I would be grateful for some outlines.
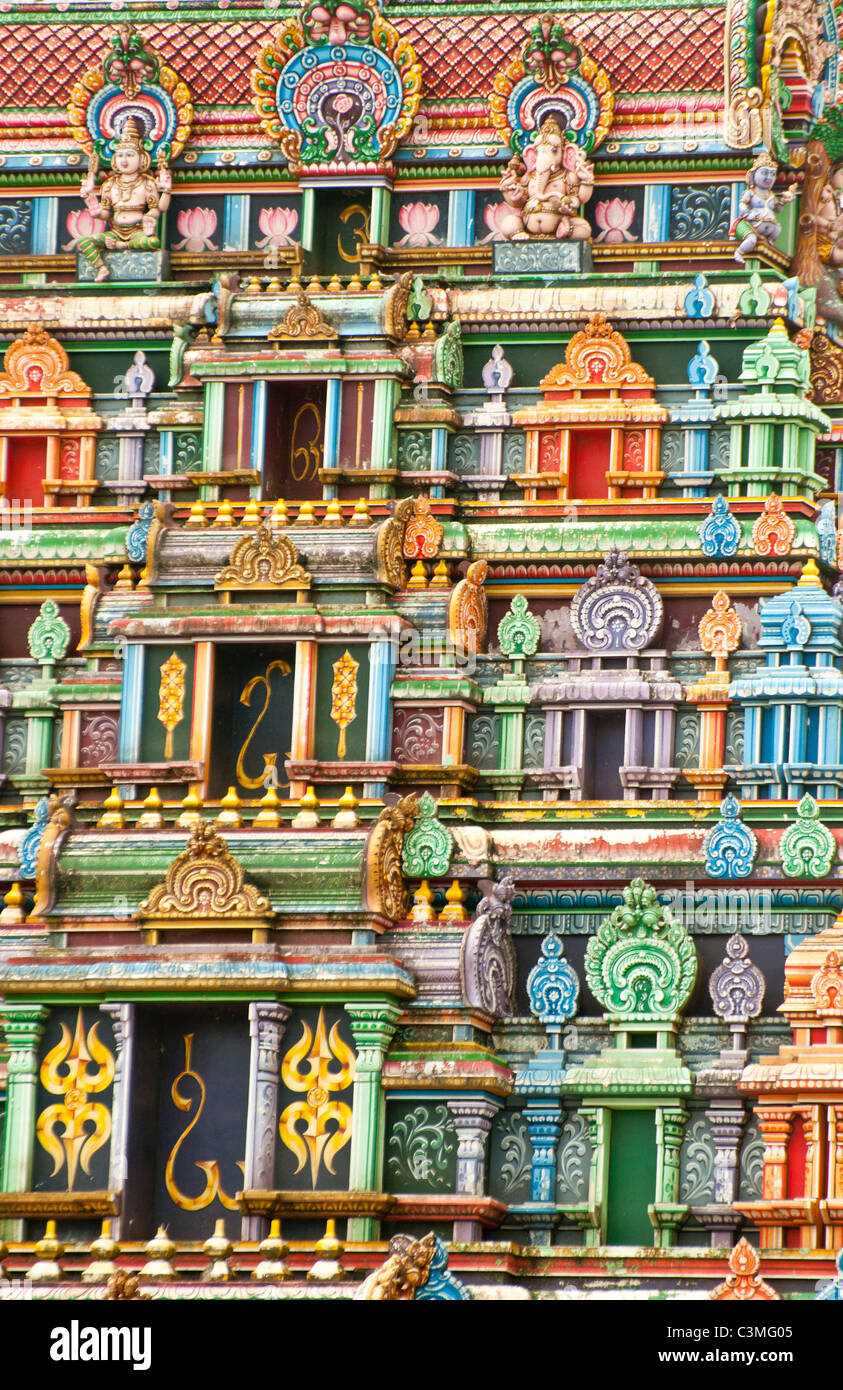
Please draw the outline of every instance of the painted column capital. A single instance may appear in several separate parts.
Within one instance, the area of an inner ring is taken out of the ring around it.
[[[2,1005],[0,1021],[10,1053],[8,1064],[8,1074],[31,1070],[33,1063],[26,1060],[26,1054],[36,1048],[41,1038],[48,1013],[48,1006],[26,1003],[7,1002]]]
[[[380,1071],[399,1019],[403,1011],[400,1005],[390,1002],[346,1002],[344,1005],[357,1052],[356,1071]]]

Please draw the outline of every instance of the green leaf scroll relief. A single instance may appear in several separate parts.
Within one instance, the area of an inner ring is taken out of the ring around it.
[[[661,905],[653,888],[636,878],[623,892],[623,901],[604,921],[589,943],[585,960],[586,978],[590,989],[610,1017],[622,1021],[655,1021],[673,1018],[687,1002],[696,979],[697,959],[693,943],[683,927],[674,920],[668,908]]]
[[[836,842],[833,835],[819,820],[819,805],[813,797],[806,793],[796,807],[796,820],[783,833],[780,843],[780,849],[783,873],[789,877],[801,877],[820,878],[827,876],[836,855]]]
[[[402,856],[404,873],[411,877],[424,878],[437,878],[447,874],[453,853],[454,839],[452,832],[436,818],[436,804],[432,796],[426,791],[419,800],[419,813],[413,829],[404,838]]]
[[[387,1163],[391,1172],[400,1184],[411,1185],[423,1184],[434,1190],[449,1186],[450,1159],[456,1148],[456,1138],[451,1117],[445,1105],[441,1104],[431,1107],[417,1106],[406,1114],[395,1124],[389,1138]]]

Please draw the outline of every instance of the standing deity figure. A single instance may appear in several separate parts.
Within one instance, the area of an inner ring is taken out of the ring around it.
[[[815,222],[817,234],[817,252],[820,260],[836,267],[843,265],[843,166],[838,166],[831,172],[821,192],[815,216]]]
[[[164,160],[160,156],[156,178],[149,174],[150,156],[144,147],[141,132],[135,119],[129,116],[124,123],[111,162],[111,172],[96,191],[97,166],[96,153],[90,157],[88,173],[81,186],[81,195],[93,217],[107,219],[107,230],[79,239],[79,249],[96,270],[96,282],[106,281],[109,273],[102,250],[126,250],[158,251],[161,242],[156,234],[159,215],[168,207],[171,196],[172,178]]]
[[[578,215],[581,205],[591,197],[594,185],[593,168],[575,142],[567,141],[555,117],[547,117],[542,123],[532,145],[536,157],[530,168],[516,154],[510,162],[499,187],[510,212],[500,220],[500,229],[506,240],[524,240],[533,237],[554,237],[564,240],[585,240],[590,238],[591,229],[586,219]]]
[[[797,191],[795,186],[780,196],[774,195],[773,190],[778,172],[778,164],[764,151],[755,160],[746,176],[747,188],[740,200],[738,217],[731,230],[733,236],[741,238],[734,254],[734,262],[744,266],[746,256],[755,250],[760,236],[771,242],[775,242],[782,228],[775,216],[776,211],[795,197]]]

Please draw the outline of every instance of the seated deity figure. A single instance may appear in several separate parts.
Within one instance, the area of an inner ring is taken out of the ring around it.
[[[96,270],[96,282],[106,281],[109,274],[102,250],[128,250],[158,251],[161,242],[156,234],[159,215],[165,211],[170,202],[172,181],[167,165],[160,159],[156,178],[149,174],[150,156],[144,147],[140,129],[135,119],[130,116],[124,123],[111,162],[111,172],[96,191],[96,157],[92,155],[87,176],[81,185],[81,195],[89,212],[96,218],[108,220],[107,230],[79,239],[79,249]]]
[[[580,208],[592,195],[594,183],[593,168],[575,142],[567,141],[555,117],[547,117],[542,123],[532,145],[536,157],[529,168],[517,155],[510,162],[499,187],[510,212],[500,220],[500,228],[505,240],[518,240],[545,237],[566,240],[585,240],[591,237],[591,229],[587,220],[578,214]]]
[[[820,260],[837,267],[843,265],[843,166],[837,166],[831,173],[821,192],[815,216],[817,236],[817,250]]]
[[[740,200],[738,217],[731,229],[731,235],[740,238],[739,244],[734,253],[734,259],[737,264],[744,265],[746,256],[756,249],[760,236],[775,243],[782,229],[775,215],[776,211],[795,197],[797,191],[795,186],[780,196],[774,195],[773,190],[778,171],[777,163],[764,151],[757,157],[746,176],[747,188]]]

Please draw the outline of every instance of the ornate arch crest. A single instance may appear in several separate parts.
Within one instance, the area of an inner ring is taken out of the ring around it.
[[[589,943],[585,960],[585,972],[589,987],[610,1018],[631,1022],[674,1018],[688,1001],[696,978],[697,960],[694,944],[685,930],[659,902],[655,890],[639,878],[623,891],[623,901],[602,924]]]
[[[185,850],[175,858],[168,869],[164,882],[153,887],[147,899],[138,906],[137,915],[143,924],[159,927],[169,922],[182,925],[190,919],[256,929],[265,928],[273,914],[269,901],[252,885],[245,882],[243,868],[230,852],[226,840],[217,834],[212,824],[203,821],[191,831]]]
[[[311,576],[298,562],[298,554],[292,542],[283,534],[273,535],[269,526],[261,523],[253,535],[247,535],[238,539],[233,546],[229,562],[215,577],[215,589],[308,589],[311,583]]]
[[[629,562],[626,555],[614,549],[597,568],[596,574],[583,585],[571,603],[571,622],[579,641],[589,650],[597,652],[622,651],[640,651],[649,646],[661,630],[663,618],[663,602],[654,584],[641,575],[637,567]]]
[[[618,388],[629,387],[654,389],[656,384],[642,366],[632,360],[630,348],[626,340],[607,320],[604,314],[599,312],[591,315],[585,328],[574,334],[567,346],[564,362],[557,365],[540,382],[541,390],[574,389],[598,385],[602,388]]]
[[[519,56],[508,63],[495,77],[490,104],[493,125],[503,140],[516,153],[522,153],[546,117],[553,116],[569,137],[589,153],[597,148],[607,136],[612,123],[614,100],[607,72],[568,38],[562,18],[545,17],[530,28]]]
[[[131,24],[123,24],[111,35],[111,49],[98,65],[86,71],[72,88],[68,108],[68,119],[73,137],[89,154],[94,152],[103,160],[110,160],[125,121],[132,116],[143,131],[146,146],[154,159],[173,160],[181,152],[189,138],[193,119],[192,97],[187,84],[151,50],[146,48],[142,37]]]
[[[436,804],[431,794],[426,791],[418,802],[418,818],[414,826],[404,838],[402,854],[402,867],[408,875],[421,878],[437,878],[447,875],[454,847],[454,837],[450,829],[439,821],[436,814]]]
[[[28,396],[47,397],[69,396],[89,398],[92,390],[77,373],[69,369],[69,357],[63,346],[39,325],[30,325],[21,338],[11,343],[4,356],[4,370],[0,375],[0,396],[20,399]]]
[[[400,139],[409,131],[421,98],[421,67],[411,46],[381,14],[375,0],[311,0],[299,16],[277,27],[269,44],[264,48],[251,75],[252,101],[266,135],[282,147],[293,173],[322,174],[375,174],[387,172],[388,162]]]

